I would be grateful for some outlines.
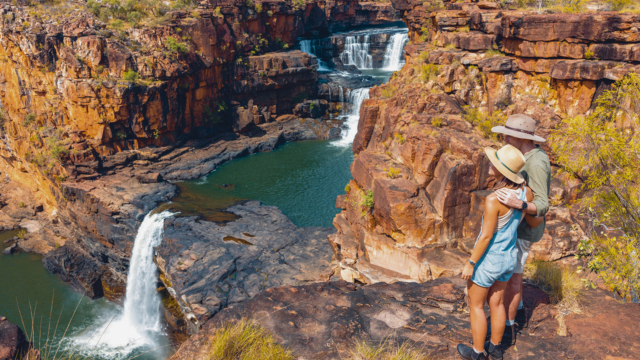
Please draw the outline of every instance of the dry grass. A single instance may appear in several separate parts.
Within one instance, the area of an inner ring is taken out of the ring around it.
[[[244,319],[238,322],[231,322],[226,324],[224,328],[217,330],[213,338],[209,354],[209,359],[214,360],[294,360],[292,352],[276,342],[272,335],[265,329],[253,323],[249,320]]]
[[[431,358],[414,348],[408,343],[404,343],[398,346],[390,343],[386,340],[377,345],[372,345],[363,339],[355,342],[354,347],[348,360],[430,360]]]
[[[556,305],[560,314],[565,316],[574,313],[580,313],[579,300],[584,290],[584,283],[572,269],[560,265],[556,263],[536,260],[526,266],[525,272],[525,276],[532,280],[548,294],[552,303]]]

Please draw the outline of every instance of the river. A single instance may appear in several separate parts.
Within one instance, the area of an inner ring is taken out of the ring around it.
[[[357,31],[334,35],[329,38],[300,41],[301,50],[318,56],[320,66],[319,73],[332,81],[362,79],[363,86],[340,87],[340,98],[347,104],[337,118],[344,121],[341,138],[337,140],[288,143],[271,152],[248,156],[223,165],[210,174],[198,180],[179,182],[180,194],[172,202],[170,209],[183,215],[198,214],[211,221],[233,220],[223,209],[237,202],[251,199],[279,207],[297,226],[332,226],[332,220],[339,210],[335,208],[336,196],[344,193],[344,187],[351,178],[350,165],[354,161],[350,146],[357,131],[360,105],[367,96],[370,86],[387,81],[393,71],[400,69],[403,63],[403,47],[407,40],[407,29],[392,27]],[[44,269],[41,255],[22,253],[0,257],[0,314],[24,329],[34,343],[52,358],[57,351],[59,356],[85,359],[165,359],[173,352],[160,323],[159,299],[155,291],[156,271],[150,257],[161,236],[163,219],[173,215],[168,212],[147,215],[140,227],[133,252],[124,308],[104,299],[90,300],[82,296]],[[343,64],[356,66],[359,73],[332,69],[331,58],[322,53],[323,43],[344,39],[344,51],[338,55]],[[384,54],[371,55],[376,51],[369,42],[373,37],[386,39]],[[0,232],[0,246],[3,250],[7,245],[4,241],[18,235],[18,230]]]

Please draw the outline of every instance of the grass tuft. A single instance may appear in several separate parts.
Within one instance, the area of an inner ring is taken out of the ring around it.
[[[224,328],[217,330],[213,338],[208,358],[212,360],[294,360],[292,352],[276,342],[272,335],[265,329],[253,323],[250,320],[244,319],[238,322],[231,322],[226,324]]]
[[[581,311],[579,304],[579,300],[584,290],[584,284],[575,272],[569,268],[556,263],[536,260],[526,266],[525,275],[548,294],[552,303],[557,306],[559,313],[565,316],[572,313],[580,313]]]
[[[424,354],[420,351],[413,348],[410,344],[406,342],[399,346],[391,344],[386,340],[377,345],[372,345],[363,339],[355,342],[354,348],[351,352],[350,357],[346,358],[349,360],[430,360],[430,357]]]

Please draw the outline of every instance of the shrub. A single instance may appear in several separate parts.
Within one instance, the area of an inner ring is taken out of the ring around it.
[[[423,42],[427,42],[429,39],[430,31],[429,29],[425,27],[421,27],[420,32],[420,41]]]
[[[573,313],[579,313],[580,309],[578,301],[584,289],[584,285],[582,281],[572,269],[550,262],[536,260],[531,263],[526,265],[525,275],[548,294],[552,303],[556,305],[561,314],[566,315]]]
[[[597,106],[591,115],[564,119],[549,139],[558,164],[566,171],[583,179],[582,191],[586,194],[579,201],[582,216],[590,220],[590,226],[584,230],[591,238],[581,243],[578,257],[588,260],[588,269],[598,275],[610,289],[625,299],[631,299],[640,293],[640,282],[638,240],[640,236],[640,198],[637,171],[640,166],[640,134],[636,131],[630,131],[625,125],[637,130],[640,126],[640,104],[637,100],[640,96],[640,74],[632,74],[613,84],[612,88],[601,95],[596,102]]]
[[[47,146],[49,150],[50,157],[55,160],[59,160],[68,154],[68,149],[61,144],[60,140],[56,137],[55,136],[53,137],[49,137],[47,140]]]
[[[164,46],[166,49],[174,53],[185,53],[189,51],[189,47],[185,44],[181,42],[180,42],[175,38],[171,36],[170,36],[165,39]]]
[[[35,113],[30,113],[28,114],[27,114],[24,121],[23,120],[23,125],[27,127],[35,123],[37,117]]]
[[[575,13],[584,12],[586,8],[587,2],[587,0],[562,0],[561,10],[566,13]]]
[[[27,230],[23,229],[21,229],[17,234],[18,238],[22,239],[26,237],[27,233]]]
[[[124,141],[127,137],[127,135],[125,133],[118,131],[116,134],[116,138],[117,138],[122,141],[123,139]]]
[[[19,207],[21,208],[25,208],[26,206],[24,202],[20,201],[18,204]]]
[[[374,204],[374,194],[372,190],[368,190],[364,195],[362,205],[367,208],[373,208]]]
[[[486,138],[497,139],[497,134],[493,133],[491,130],[493,127],[501,125],[506,121],[506,116],[499,110],[494,111],[492,114],[486,114],[476,108],[473,108],[469,106],[465,106],[464,109],[465,112],[463,116],[466,120],[479,129]]]
[[[262,4],[258,3],[256,3],[254,8],[256,12],[256,13],[260,14],[263,10]]]
[[[218,125],[223,123],[225,118],[228,114],[229,107],[223,100],[219,102],[215,102],[210,106],[205,104],[204,111],[204,116],[206,122],[212,125]]]
[[[433,119],[431,125],[438,128],[442,127],[443,123],[441,118],[437,117]]]
[[[230,322],[226,324],[224,328],[217,330],[212,338],[210,349],[207,357],[212,360],[294,360],[292,352],[276,342],[272,335],[260,326],[252,323],[248,320],[244,319],[238,322]]]
[[[387,172],[387,174],[388,178],[393,179],[400,177],[400,173],[401,173],[400,169],[396,169],[392,167],[391,166]],[[386,169],[385,170],[386,172]]]
[[[609,10],[614,11],[622,11],[629,8],[633,5],[634,5],[634,0],[605,0],[605,3],[607,3]]]
[[[344,190],[347,194],[351,189],[350,185],[348,184],[347,184],[344,189]]]
[[[585,52],[584,57],[584,58],[588,60],[595,59],[595,54],[589,49]]]
[[[396,133],[394,137],[397,142],[401,145],[403,145],[404,144],[406,140],[402,134]]]
[[[421,65],[421,77],[423,82],[427,82],[433,80],[435,80],[440,71],[440,67],[436,64],[431,63],[429,64],[425,64]]]
[[[395,88],[397,87],[388,84],[384,86],[381,92],[382,96],[388,99],[389,98],[393,97],[397,89]]]
[[[134,82],[138,80],[139,79],[139,75],[137,72],[130,69],[130,70],[125,71],[124,76],[123,74],[123,79],[129,81]]]
[[[219,6],[214,9],[214,14],[218,16],[223,16],[223,13],[222,15],[221,10]]]
[[[506,55],[502,52],[498,50],[492,49],[485,51],[486,57],[487,58],[488,58],[500,56],[504,56]]]

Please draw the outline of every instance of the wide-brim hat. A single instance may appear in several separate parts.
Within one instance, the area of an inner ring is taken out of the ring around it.
[[[522,175],[519,173],[524,166],[526,162],[524,155],[516,148],[511,145],[506,145],[498,150],[496,150],[490,147],[485,148],[485,153],[495,168],[503,175],[510,180],[517,184],[521,184],[525,181]]]
[[[498,126],[491,128],[492,132],[507,135],[518,138],[532,140],[538,142],[546,142],[544,138],[535,135],[536,121],[532,118],[523,114],[510,115],[507,120],[505,126]]]

